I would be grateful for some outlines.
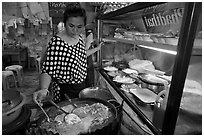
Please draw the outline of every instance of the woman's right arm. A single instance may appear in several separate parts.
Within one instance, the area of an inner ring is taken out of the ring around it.
[[[46,73],[41,73],[39,81],[40,86],[40,90],[39,90],[36,92],[34,92],[33,97],[33,99],[36,104],[40,104],[42,105],[41,101],[47,96],[49,91],[48,90],[49,86],[51,82],[51,77]]]
[[[40,89],[47,89],[47,91],[51,82],[51,77],[46,73],[42,73],[40,76],[39,83],[40,81],[39,85],[40,83]]]

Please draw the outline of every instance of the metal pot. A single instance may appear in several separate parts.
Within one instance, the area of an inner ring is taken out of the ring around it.
[[[2,97],[2,124],[3,126],[9,124],[15,120],[20,115],[22,107],[25,103],[25,99],[26,99],[25,95],[24,95],[18,91],[13,89],[12,90],[4,91],[3,90]]]
[[[150,74],[146,74],[142,73],[144,74],[139,74],[139,78],[141,81],[141,87],[143,88],[147,88],[151,90],[156,93],[158,93],[165,89],[165,84],[167,83],[168,85],[168,81],[165,80]]]
[[[109,108],[110,111],[112,115],[107,121],[100,125],[95,126],[91,128],[89,133],[86,134],[114,134],[113,132],[115,128],[114,126],[115,126],[114,122],[117,117],[117,112],[115,107],[110,103],[104,100],[95,98],[75,98],[77,99],[72,99],[72,103],[76,104],[78,106],[83,106],[84,104],[88,104],[90,105],[94,103],[101,103]],[[52,108],[49,108],[48,115],[52,118],[53,116],[53,118],[57,115],[58,115],[62,112],[54,107],[50,107]],[[40,118],[38,123],[40,128],[41,123],[45,121],[46,121],[46,117],[43,115],[41,115],[41,118]],[[70,105],[70,102],[68,101],[64,101],[58,104],[61,107],[68,105]]]
[[[21,111],[21,112],[17,118],[13,121],[10,123],[3,126],[2,127],[2,134],[5,135],[24,135],[27,128],[30,122],[31,111],[30,108],[25,105],[23,105]]]

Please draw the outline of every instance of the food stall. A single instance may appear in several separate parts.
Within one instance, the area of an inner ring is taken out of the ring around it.
[[[94,87],[89,87],[81,91],[78,98],[72,99],[66,98],[67,100],[56,104],[48,97],[42,106],[38,104],[25,104],[26,97],[21,93],[14,89],[2,93],[2,119],[4,118],[2,125],[2,134],[39,135],[79,134],[98,135],[188,135],[202,134],[202,29],[202,3],[195,2],[187,3],[181,2],[177,3],[167,2],[139,2],[135,3],[125,2],[118,3],[112,2],[91,3],[98,6],[95,10],[96,14],[89,11],[91,15],[96,15],[94,36],[98,41],[105,42],[100,51],[93,55],[94,61]],[[42,45],[46,45],[46,39],[41,36],[47,33],[47,21],[41,22],[41,26],[32,24],[33,18],[25,21],[25,33],[29,33],[36,30],[40,37],[34,36],[24,43],[31,51],[29,52],[35,54],[36,50],[42,50]],[[42,17],[47,17],[39,13],[42,9],[38,7],[40,3],[28,4],[25,9],[25,2],[20,4],[23,11],[27,11],[28,7],[33,8],[31,11]],[[66,2],[50,2],[49,6],[58,11],[65,6]],[[21,56],[19,52],[19,65],[22,64]],[[48,7],[48,3],[44,3],[44,7]],[[55,21],[59,19],[56,15]],[[24,51],[21,48],[18,52]],[[4,120],[9,118],[10,121]],[[37,29],[44,28],[40,30]]]
[[[202,134],[202,76],[200,75],[202,72],[202,39],[201,35],[202,31],[201,22],[201,3],[136,3],[129,6],[105,14],[98,18],[98,39],[106,43],[98,55],[100,59],[98,60],[101,67],[99,69],[99,80],[103,87],[109,89],[120,104],[124,100],[123,110],[128,119],[134,124],[129,124],[129,134],[135,134],[130,130],[136,128],[142,134]],[[135,73],[133,70],[137,70]]]

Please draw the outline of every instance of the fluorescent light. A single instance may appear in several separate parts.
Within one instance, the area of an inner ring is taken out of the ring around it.
[[[162,52],[174,55],[178,54],[177,53],[176,51],[166,50],[167,49],[162,49],[154,47],[151,47],[143,45],[139,45],[137,46],[149,49],[152,49],[153,50]]]

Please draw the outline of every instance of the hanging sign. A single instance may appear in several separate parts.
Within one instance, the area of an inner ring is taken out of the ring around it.
[[[68,3],[66,2],[48,2],[49,8],[49,13],[50,17],[63,17],[63,14],[66,7]]]
[[[146,28],[147,32],[152,33],[165,33],[169,31],[173,32],[174,33],[178,33],[180,29],[180,26],[181,24],[184,11],[184,9],[181,5],[181,7],[175,7],[175,4],[173,3],[169,3],[161,5],[151,7],[144,10],[143,13],[142,18]]]

